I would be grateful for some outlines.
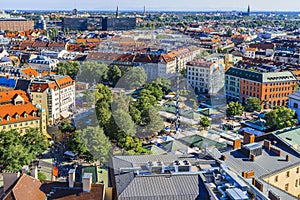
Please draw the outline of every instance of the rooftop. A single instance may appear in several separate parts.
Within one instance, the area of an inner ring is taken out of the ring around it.
[[[281,199],[287,200],[292,199],[296,199],[287,193],[272,186],[263,181],[262,178],[267,175],[286,168],[299,162],[300,154],[294,151],[279,140],[274,137],[269,136],[272,139],[268,139],[274,144],[272,146],[282,151],[281,156],[278,156],[274,153],[264,147],[262,149],[262,155],[256,157],[254,162],[252,161],[242,153],[238,150],[234,150],[225,152],[224,154],[226,157],[225,163],[229,168],[241,176],[243,171],[254,171],[254,177],[260,180],[263,184],[265,188],[263,192],[267,196],[267,188],[268,188],[281,197]],[[290,155],[290,160],[286,162],[286,155]],[[263,146],[263,140],[257,144]],[[252,179],[245,179],[251,184]]]

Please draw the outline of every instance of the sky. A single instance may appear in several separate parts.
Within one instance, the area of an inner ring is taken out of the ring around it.
[[[117,5],[119,6],[119,10],[142,10],[145,5],[147,10],[188,10],[193,11],[224,10],[228,11],[235,10],[246,10],[248,5],[250,5],[252,11],[300,11],[300,7],[299,0],[0,0],[1,9],[10,10],[69,10],[76,8],[79,10],[115,10]]]

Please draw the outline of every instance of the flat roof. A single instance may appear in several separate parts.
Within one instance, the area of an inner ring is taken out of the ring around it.
[[[278,171],[283,170],[287,168],[300,162],[300,154],[297,154],[289,148],[280,144],[278,141],[274,146],[275,146],[282,151],[282,156],[276,156],[268,151],[264,148],[262,148],[262,155],[256,157],[254,162],[249,160],[249,158],[244,155],[238,150],[232,150],[223,153],[226,157],[225,163],[229,169],[235,172],[241,176],[243,171],[254,171],[255,173],[254,177],[260,180],[264,186],[264,190],[263,192],[266,196],[268,192],[267,188],[268,188],[281,197],[281,199],[287,200],[291,200],[296,198],[289,194],[271,185],[262,180],[262,178]],[[285,162],[286,155],[290,155],[290,160]],[[251,186],[252,179],[245,179]],[[263,141],[256,143],[263,146]]]
[[[288,144],[292,146],[298,151],[300,152],[300,128],[298,127],[278,132],[273,133]]]

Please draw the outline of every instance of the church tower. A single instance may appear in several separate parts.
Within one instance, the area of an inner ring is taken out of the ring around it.
[[[117,5],[116,14],[116,18],[119,18],[119,10]]]
[[[248,4],[247,15],[248,16],[250,16],[250,6]]]

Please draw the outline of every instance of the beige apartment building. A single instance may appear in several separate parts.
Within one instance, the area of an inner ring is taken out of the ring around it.
[[[274,173],[268,176],[263,178],[264,181],[296,197],[300,198],[300,163],[298,163],[294,165],[287,168]]]

